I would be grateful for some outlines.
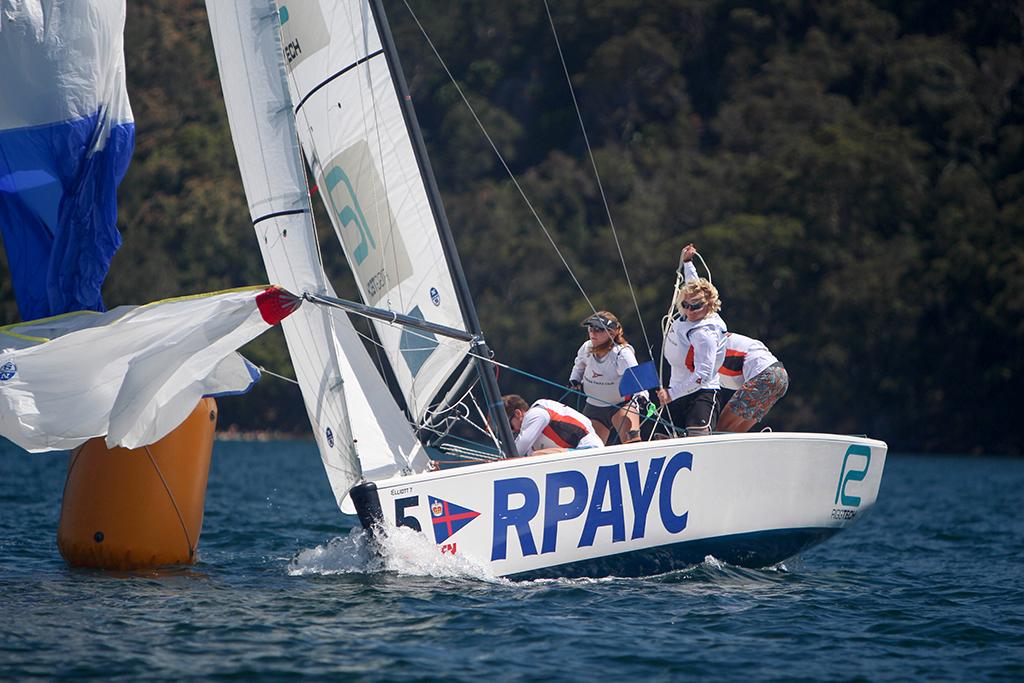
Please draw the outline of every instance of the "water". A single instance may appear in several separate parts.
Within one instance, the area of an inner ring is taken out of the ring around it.
[[[5,442],[0,447],[0,671],[3,680],[279,680],[302,677],[343,680],[675,680],[698,677],[720,680],[1023,680],[1024,672],[1024,525],[1018,512],[1024,481],[1024,460],[890,456],[874,513],[831,541],[772,571],[750,571],[713,562],[657,578],[510,582],[489,577],[482,568],[440,557],[430,544],[407,543],[382,560],[366,552],[361,532],[336,510],[312,443],[217,443],[214,455],[199,562],[188,568],[121,574],[67,569],[54,545],[66,455],[28,455]]]

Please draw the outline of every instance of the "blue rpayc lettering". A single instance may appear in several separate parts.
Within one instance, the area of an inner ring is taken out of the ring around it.
[[[645,538],[649,513],[657,495],[660,524],[669,534],[678,534],[687,527],[689,510],[674,509],[672,494],[678,475],[684,470],[692,470],[693,454],[683,450],[666,461],[665,456],[651,458],[643,475],[638,461],[600,466],[595,476],[592,490],[586,475],[576,469],[549,473],[544,478],[542,494],[536,481],[526,477],[497,480],[494,484],[494,514],[491,560],[507,559],[509,530],[514,528],[523,557],[537,554],[537,543],[530,525],[540,513],[540,504],[543,496],[541,555],[557,551],[559,524],[585,515],[583,526],[575,547],[592,547],[601,529],[608,526],[612,544],[625,541],[627,524],[622,477],[623,469],[633,515],[629,540]]]
[[[593,546],[598,528],[605,526],[610,526],[612,530],[612,541],[617,542],[625,539],[625,526],[621,480],[619,472],[619,464],[599,467],[594,488],[594,494],[589,505],[583,530],[578,547],[588,547]],[[605,498],[609,498],[609,509],[604,510]]]
[[[494,523],[492,537],[492,560],[506,559],[508,527],[515,527],[523,556],[537,554],[536,546],[528,522],[536,516],[539,506],[540,497],[537,485],[531,478],[515,478],[495,481],[494,488]],[[517,508],[509,508],[510,499],[514,493],[524,497],[524,504]]]
[[[692,469],[692,454],[688,452],[682,452],[675,455],[666,465],[659,491],[659,505],[662,522],[666,530],[670,533],[678,533],[685,529],[687,524],[688,512],[678,515],[672,510],[671,500],[672,488],[676,475],[683,469]]]
[[[665,460],[663,456],[651,460],[644,485],[641,488],[638,462],[631,462],[625,463],[628,484],[633,505],[634,520],[631,539],[643,538],[645,534],[647,516]]]
[[[559,522],[577,518],[583,513],[586,507],[588,495],[588,485],[585,476],[577,470],[547,474],[545,491],[545,505],[542,553],[554,552],[557,545],[557,526]],[[560,503],[561,492],[564,488],[572,491],[572,498],[566,503]]]

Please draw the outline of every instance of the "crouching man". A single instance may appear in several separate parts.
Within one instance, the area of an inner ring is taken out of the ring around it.
[[[516,452],[518,456],[537,455],[575,449],[599,447],[605,445],[596,432],[590,419],[574,409],[552,400],[540,399],[529,406],[520,395],[503,395],[503,402],[515,439]]]

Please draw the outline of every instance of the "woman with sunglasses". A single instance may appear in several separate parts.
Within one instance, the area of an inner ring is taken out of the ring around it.
[[[735,392],[722,410],[717,426],[720,431],[735,432],[746,432],[763,419],[777,401],[786,394],[789,384],[788,373],[781,362],[774,356],[763,342],[740,334],[730,332],[726,336],[726,354],[719,371],[719,379],[722,387]],[[698,279],[697,271],[692,262],[696,249],[692,243],[682,249],[685,282]]]
[[[614,430],[620,443],[628,443],[640,440],[639,423],[639,413],[630,396],[622,396],[618,390],[623,374],[630,368],[638,365],[633,348],[626,340],[619,321],[613,314],[607,311],[598,311],[580,324],[588,329],[589,338],[579,349],[569,379],[570,387],[587,395],[583,413],[592,421],[598,434],[605,443],[609,443],[609,438]]]
[[[725,357],[727,326],[718,313],[721,303],[718,291],[709,280],[697,278],[685,282],[676,299],[676,307],[680,317],[673,321],[664,340],[664,356],[672,368],[668,390],[661,388],[657,391],[660,404],[668,406],[673,425],[686,427],[688,437],[711,434],[720,383],[718,371]],[[684,260],[687,252],[684,248]]]

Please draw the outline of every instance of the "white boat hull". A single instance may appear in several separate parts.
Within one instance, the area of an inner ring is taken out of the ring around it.
[[[771,566],[825,540],[864,515],[876,501],[887,452],[887,444],[873,439],[825,434],[752,433],[656,441],[514,459],[364,483],[351,492],[362,523],[377,534],[402,525],[423,531],[443,552],[467,557],[490,566],[495,575],[528,578],[555,576],[633,576],[658,574],[699,563],[708,555],[741,567]]]

